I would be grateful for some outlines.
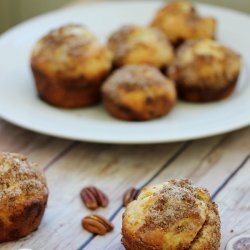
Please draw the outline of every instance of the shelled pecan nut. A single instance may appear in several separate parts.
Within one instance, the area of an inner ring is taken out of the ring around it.
[[[93,186],[89,186],[82,189],[81,193],[80,193],[82,200],[87,208],[94,210],[98,208],[99,207],[107,207],[109,200],[107,196],[99,189]]]
[[[84,217],[82,220],[82,225],[84,229],[94,234],[103,235],[112,230],[113,230],[114,227],[112,223],[105,218],[99,215],[91,215]]]
[[[132,201],[136,199],[140,191],[141,190],[136,189],[132,187],[133,188],[128,189],[124,194],[123,199],[123,206],[125,206],[125,207]]]

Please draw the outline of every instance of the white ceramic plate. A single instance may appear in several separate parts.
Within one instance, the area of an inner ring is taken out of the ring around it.
[[[144,25],[150,22],[155,12],[163,3],[159,1],[119,1],[88,5],[50,13],[33,19],[18,26],[1,36],[0,42],[0,114],[2,118],[15,124],[34,131],[59,137],[86,141],[118,143],[147,143],[166,142],[184,140],[205,137],[237,129],[249,125],[250,121],[250,76],[249,72],[250,60],[250,20],[249,16],[229,10],[205,5],[198,5],[199,10],[204,14],[215,16],[219,23],[218,34],[218,40],[233,48],[242,54],[244,63],[243,68],[236,91],[231,97],[223,101],[207,104],[194,104],[179,102],[172,112],[163,118],[147,122],[126,122],[117,120],[109,116],[101,105],[90,108],[71,111],[54,108],[41,101],[36,94],[29,65],[29,59],[31,48],[37,40],[51,29],[71,22],[86,24],[104,43],[109,33],[124,24],[134,23]]]

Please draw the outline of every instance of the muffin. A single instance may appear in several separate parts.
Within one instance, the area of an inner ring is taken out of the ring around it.
[[[194,187],[189,180],[172,180],[164,183],[144,188],[136,200],[129,203],[123,216],[122,231],[122,242],[127,250],[182,250],[186,249],[193,250],[218,250],[220,245],[220,221],[217,206],[212,200],[207,190],[202,188]]]
[[[162,116],[168,113],[174,105],[176,101],[176,90],[173,82],[168,79],[157,69],[148,65],[127,65],[114,72],[105,82],[102,88],[103,102],[108,112],[113,116],[120,119],[127,120],[143,121],[148,120]]]
[[[155,28],[148,27],[144,27],[133,25],[125,26],[121,28],[117,31],[113,33],[110,37],[108,41],[108,48],[112,51],[113,55],[113,63],[115,67],[119,67],[130,64],[146,64],[154,66],[158,68],[163,68],[169,65],[173,58],[173,51],[172,47],[163,33],[159,30]]]
[[[241,60],[239,55],[232,50],[212,40],[206,39],[199,40],[195,40],[186,42],[178,49],[176,57],[169,69],[168,76],[176,82],[179,97],[187,101],[196,102],[208,102],[222,99],[229,96],[235,88],[241,67]]]
[[[100,86],[109,73],[112,65],[112,61],[111,54],[107,48],[100,44],[94,35],[87,30],[84,26],[72,24],[64,26],[52,31],[37,42],[33,49],[31,59],[31,66],[35,81],[38,94],[43,100],[52,105],[65,108],[73,108],[84,107],[96,104],[100,99]]]
[[[43,216],[47,202],[48,196],[48,190],[45,178],[35,165],[29,162],[25,156],[19,154],[9,153],[0,153],[0,233],[0,243],[8,241],[16,240],[27,235],[37,229]]]
[[[152,27],[156,27],[163,31],[170,41],[175,47],[179,45],[183,42],[189,39],[194,39],[205,38],[212,39],[215,37],[216,25],[216,20],[211,17],[203,17],[199,15],[195,8],[190,2],[186,1],[176,1],[168,4],[157,12],[151,24]]]

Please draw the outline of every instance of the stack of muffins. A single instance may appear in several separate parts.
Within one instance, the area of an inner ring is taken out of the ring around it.
[[[38,93],[43,100],[52,105],[63,108],[82,108],[97,104],[102,100],[108,112],[114,117],[125,120],[141,121],[150,120],[168,114],[176,104],[177,98],[190,102],[207,102],[219,100],[229,96],[235,88],[241,67],[241,59],[237,53],[214,40],[216,31],[216,20],[211,17],[204,17],[200,15],[192,4],[186,1],[176,1],[166,5],[156,13],[150,25],[144,27],[136,25],[124,26],[110,35],[106,46],[102,45],[94,35],[82,25],[71,24],[52,31],[38,42],[33,49],[31,60],[31,65],[35,80]]]

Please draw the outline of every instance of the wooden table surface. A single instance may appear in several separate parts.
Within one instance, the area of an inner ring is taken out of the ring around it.
[[[87,143],[59,139],[34,133],[17,127],[0,119],[0,150],[24,153],[32,160],[39,163],[44,170],[48,181],[50,192],[49,200],[45,215],[38,231],[19,241],[0,245],[1,250],[17,249],[26,248],[36,250],[66,249],[111,250],[123,249],[120,242],[121,219],[124,209],[121,204],[124,192],[131,187],[140,188],[144,186],[165,181],[172,178],[190,178],[194,183],[208,188],[213,198],[219,206],[222,224],[222,232],[221,249],[225,249],[226,244],[232,237],[246,232],[250,233],[250,127],[233,132],[199,140],[152,145],[135,145],[131,146]],[[80,191],[85,185],[95,185],[105,191],[110,199],[110,205],[104,209],[99,209],[95,212],[111,219],[115,226],[114,231],[104,236],[94,236],[82,229],[80,220],[91,212],[84,207],[79,196]]]

